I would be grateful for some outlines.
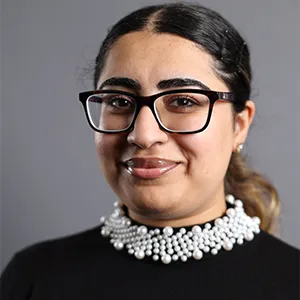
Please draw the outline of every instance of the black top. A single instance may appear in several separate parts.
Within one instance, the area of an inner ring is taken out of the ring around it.
[[[118,251],[109,243],[108,239],[101,236],[100,231],[101,225],[91,229],[73,235],[35,244],[16,253],[7,266],[2,275],[0,283],[0,300],[53,300],[66,299],[71,300],[128,299],[132,300],[137,299],[145,300],[152,299],[192,299],[269,300],[299,300],[299,254],[299,250],[262,231],[253,240],[242,245],[236,244],[231,251],[222,250],[215,256],[204,254],[203,260],[197,261],[192,258],[185,262],[172,262],[168,265],[152,261],[150,257],[141,261],[130,255],[124,250]]]

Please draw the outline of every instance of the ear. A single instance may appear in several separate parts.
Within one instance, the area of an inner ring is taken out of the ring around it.
[[[249,129],[254,117],[255,113],[255,105],[253,101],[249,100],[247,100],[245,105],[245,109],[241,112],[237,114],[236,113],[235,120],[234,137],[233,152],[235,152],[238,145],[245,142],[248,134]]]

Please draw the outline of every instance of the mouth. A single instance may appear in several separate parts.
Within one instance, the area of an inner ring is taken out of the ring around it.
[[[124,162],[123,164],[129,174],[141,179],[154,179],[158,178],[176,168],[180,163],[175,161],[154,157],[135,157],[137,158],[132,158]]]

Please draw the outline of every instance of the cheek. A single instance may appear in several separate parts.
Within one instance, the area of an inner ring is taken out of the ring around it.
[[[187,173],[194,177],[204,176],[213,177],[218,174],[222,175],[226,172],[231,155],[234,135],[233,132],[231,114],[224,114],[220,112],[213,113],[212,119],[207,129],[200,133],[192,135],[182,136],[180,140],[180,146],[188,163]]]
[[[99,133],[95,133],[95,135],[94,139],[99,160],[100,166],[105,175],[106,175],[114,171],[115,167],[114,169],[115,164],[113,163],[112,163],[118,156],[117,150],[121,148],[117,146],[118,144],[118,139],[116,135],[111,135]]]

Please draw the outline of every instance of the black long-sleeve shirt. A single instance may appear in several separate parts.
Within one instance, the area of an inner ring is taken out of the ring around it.
[[[189,259],[185,262],[179,261],[165,265],[160,262],[154,262],[149,258],[142,260],[137,260],[134,256],[130,256],[125,250],[117,251],[107,238],[102,237],[100,233],[100,226],[69,236],[41,242],[25,248],[14,255],[2,274],[0,282],[0,300],[55,300],[64,299],[73,300],[128,299],[132,300],[165,299],[193,299],[268,300],[300,300],[299,273],[299,250],[262,231],[253,240],[242,245],[235,245],[231,251],[221,250],[216,256],[206,255],[200,260]]]

